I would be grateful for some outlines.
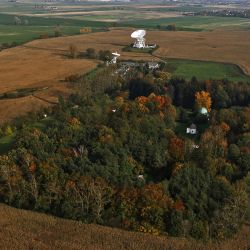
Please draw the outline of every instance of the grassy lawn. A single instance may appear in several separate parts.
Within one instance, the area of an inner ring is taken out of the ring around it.
[[[31,128],[35,128],[43,131],[46,130],[46,129],[49,125],[55,121],[55,119],[51,117],[47,117],[47,118],[42,119],[39,121],[33,123],[29,125]]]
[[[7,136],[0,137],[0,156],[1,154],[5,154],[10,150],[11,150],[15,141],[15,132],[14,134]],[[45,131],[49,125],[55,121],[56,120],[52,117],[48,117],[40,120],[41,121],[33,122],[32,124],[28,124],[28,125],[30,128],[34,128],[38,129],[42,131]]]
[[[239,67],[235,65],[231,64],[226,64],[213,62],[197,61],[192,60],[172,59],[167,59],[167,67],[170,72],[175,76],[182,77],[189,80],[194,76],[199,80],[203,80],[214,79],[214,80],[227,79],[234,82],[240,82],[238,81],[246,82],[250,82],[250,76],[245,75]]]
[[[158,49],[159,46],[157,46],[154,48],[143,48],[145,49],[135,48],[133,46],[133,44],[132,44],[128,46],[123,48],[122,51],[128,52],[143,53],[151,53],[157,49]]]

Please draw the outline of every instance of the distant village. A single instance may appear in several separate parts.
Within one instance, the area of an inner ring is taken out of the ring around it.
[[[52,10],[53,11],[54,10],[58,10],[58,7],[54,6],[46,5],[37,5],[37,3],[34,7],[35,9],[40,10]]]
[[[213,16],[230,17],[235,17],[246,18],[250,18],[250,8],[249,10],[239,9],[226,9],[222,10],[214,10],[204,11],[193,13],[193,15],[200,16]]]

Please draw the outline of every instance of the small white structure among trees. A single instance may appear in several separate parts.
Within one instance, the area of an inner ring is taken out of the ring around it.
[[[209,116],[208,115],[208,110],[204,107],[203,106],[200,110],[200,114],[205,115]]]
[[[117,58],[120,57],[120,54],[116,52],[114,52],[113,54],[112,52],[113,59],[112,57],[111,61],[107,61],[106,63],[107,65],[112,64],[116,64],[117,62]]]
[[[193,134],[191,135],[197,134],[197,128],[195,124],[191,124],[191,126],[186,129],[186,133],[189,134]]]
[[[148,62],[148,68],[151,69],[158,69],[160,66],[158,62]]]

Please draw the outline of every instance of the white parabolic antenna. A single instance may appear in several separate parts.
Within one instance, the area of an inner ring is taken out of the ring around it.
[[[119,53],[115,52],[111,54],[117,57],[121,56],[120,55]]]
[[[144,30],[138,30],[134,31],[131,35],[131,37],[136,39],[134,43],[133,47],[138,48],[144,48],[146,47],[145,43],[145,39],[144,36],[146,35],[146,31]]]
[[[134,31],[131,35],[132,38],[142,38],[146,35],[146,31],[144,30],[138,30]]]
[[[112,64],[116,64],[117,62],[117,58],[120,57],[120,54],[116,52],[114,52],[112,53],[113,57],[111,60],[112,61],[107,61],[106,63],[108,64],[106,65]]]

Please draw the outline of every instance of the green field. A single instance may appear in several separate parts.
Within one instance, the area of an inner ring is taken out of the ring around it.
[[[225,17],[216,17],[194,16],[184,16],[171,18],[149,19],[141,19],[141,15],[135,13],[132,11],[126,11],[121,16],[116,13],[114,15],[96,15],[66,16],[50,17],[18,16],[22,20],[22,25],[15,25],[14,22],[15,14],[0,14],[0,43],[22,43],[39,38],[40,35],[47,34],[52,37],[54,34],[55,27],[60,27],[60,32],[64,35],[73,35],[78,34],[81,27],[92,27],[93,31],[99,30],[105,27],[116,26],[125,26],[139,28],[159,28],[159,24],[163,30],[168,24],[176,24],[178,30],[189,31],[203,31],[212,30],[218,28],[227,28],[234,27],[234,29],[250,29],[250,20],[245,18]],[[111,21],[109,22],[97,21],[104,18],[109,20],[116,19],[118,16],[121,21]],[[132,21],[126,21],[128,19]]]
[[[58,18],[33,17],[19,16],[23,23],[26,19],[29,24],[14,25],[14,15],[0,14],[0,44],[4,43],[8,43],[10,44],[14,42],[19,43],[17,44],[23,43],[39,38],[40,35],[47,34],[52,37],[56,28],[64,35],[72,35],[79,34],[80,28],[85,27],[92,27],[92,31],[103,30],[103,27],[107,25],[101,22],[83,21],[70,19]]]
[[[123,26],[140,27],[149,28],[153,28],[157,26],[157,25],[166,26],[170,24],[176,24],[177,28],[187,30],[195,30],[199,31],[204,30],[213,30],[217,28],[227,28],[234,27],[234,29],[250,29],[250,20],[246,18],[226,17],[222,17],[200,16],[180,16],[182,17],[166,18],[155,19],[143,20],[135,20],[122,23]]]
[[[218,80],[223,79],[227,79],[234,82],[250,82],[250,76],[245,75],[242,71],[237,65],[220,63],[213,62],[197,61],[192,60],[172,59],[167,59],[167,69],[175,76],[182,77],[186,79],[190,79],[194,76],[199,80],[204,80],[213,79]]]
[[[65,18],[69,18],[76,20],[91,21],[106,20],[114,20],[109,22],[102,22],[107,25],[112,25],[115,23],[116,26],[121,27],[147,28],[153,29],[159,27],[159,25],[163,28],[171,24],[176,24],[177,30],[190,31],[208,31],[213,30],[219,28],[247,29],[248,31],[250,28],[250,22],[248,18],[225,17],[199,16],[186,16],[152,19],[153,18],[146,19],[142,19],[143,15],[140,13],[136,13],[132,11],[128,12],[126,13],[115,13],[108,15],[90,15],[92,14],[77,16],[79,15],[65,16]]]
[[[20,17],[22,21],[27,20],[28,20],[29,24],[28,27],[29,25],[36,26],[54,26],[58,25],[65,26],[75,26],[82,27],[86,26],[95,27],[101,27],[106,23],[95,21],[84,21],[71,19],[50,17],[45,17],[25,16],[19,15],[1,14],[0,12],[0,25],[13,25],[14,23],[14,17],[16,16]]]
[[[50,36],[54,35],[55,28],[51,26],[26,26],[6,25],[0,25],[0,44],[3,43],[11,43],[15,42],[19,44],[27,42],[32,40],[37,39],[41,36],[39,35],[47,34]],[[62,26],[64,27],[60,27],[60,32],[64,35],[72,35],[79,34],[79,27],[73,26]]]

